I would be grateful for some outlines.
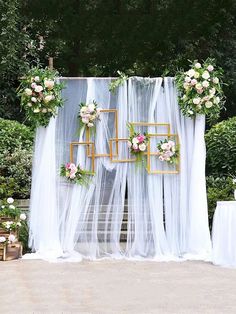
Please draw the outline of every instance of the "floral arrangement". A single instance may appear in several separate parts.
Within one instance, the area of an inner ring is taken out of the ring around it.
[[[95,130],[95,124],[97,120],[100,120],[100,113],[102,109],[103,108],[99,108],[97,103],[94,100],[92,103],[86,104],[82,102],[79,106],[80,106],[79,114],[78,117],[80,124],[80,131],[85,127]]]
[[[66,164],[61,166],[60,174],[61,176],[66,178],[69,182],[74,183],[81,185],[89,185],[87,184],[91,181],[90,180],[89,176],[94,174],[93,173],[89,171],[84,170],[83,171],[79,165],[77,166],[73,163],[66,163]]]
[[[32,68],[22,80],[18,89],[18,94],[21,100],[21,104],[22,108],[26,111],[26,115],[29,120],[33,122],[37,126],[47,126],[51,117],[57,115],[57,109],[63,105],[63,100],[61,97],[61,91],[65,85],[58,82],[58,72],[54,70],[47,68],[43,69],[39,68]]]
[[[140,133],[135,131],[133,126],[132,124],[128,124],[128,127],[130,132],[130,136],[128,142],[128,146],[130,150],[131,154],[136,156],[136,160],[137,162],[141,162],[143,159],[144,153],[147,149],[147,144],[148,146],[149,139],[148,135],[144,132],[145,133]]]
[[[171,140],[166,139],[164,140],[159,142],[157,146],[159,159],[161,161],[165,161],[171,164],[176,164],[178,161],[179,153],[179,149],[175,142]]]
[[[176,84],[180,94],[178,99],[180,107],[184,115],[191,117],[194,117],[198,114],[203,114],[207,115],[210,121],[214,121],[217,119],[224,104],[224,96],[222,88],[222,82],[223,70],[220,68],[216,68],[214,59],[207,58],[201,65],[197,60],[192,63],[190,68],[187,72],[181,71],[177,73],[176,78]]]
[[[12,234],[12,232],[20,231],[20,227],[22,226],[22,223],[26,221],[26,215],[19,210],[14,204],[14,199],[10,197],[4,202],[3,202],[0,208],[0,217],[9,218],[9,220],[2,222],[1,221],[0,227],[10,233],[8,237],[7,238],[4,236],[0,236],[0,243],[3,244],[12,243],[17,241],[17,238],[15,234]]]

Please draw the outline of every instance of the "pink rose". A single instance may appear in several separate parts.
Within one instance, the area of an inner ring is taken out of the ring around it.
[[[145,140],[145,136],[143,134],[139,134],[137,137],[137,138],[139,142],[140,143],[141,143]]]
[[[72,164],[68,163],[66,165],[66,169],[70,169],[70,165]]]

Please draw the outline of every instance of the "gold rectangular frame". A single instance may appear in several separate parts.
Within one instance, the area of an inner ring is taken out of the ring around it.
[[[112,146],[113,142],[116,142],[116,146],[117,146],[119,141],[129,141],[129,139],[127,138],[113,138],[109,140],[110,152],[110,161],[113,163],[120,163],[131,162],[135,162],[136,158],[132,159],[113,159],[113,157],[118,157],[117,155],[113,155],[113,148]]]
[[[176,165],[176,170],[155,170],[151,171],[151,158],[149,157],[154,156],[159,154],[157,152],[153,152],[153,154],[150,150],[150,141],[148,145],[147,156],[147,166],[146,171],[147,169],[148,174],[178,174],[180,169],[180,157],[178,158],[178,162]],[[179,139],[178,134],[174,134],[168,133],[165,134],[157,133],[155,134],[149,134],[150,137],[167,136],[168,138],[171,137],[175,137],[176,139],[176,145],[179,145]]]
[[[167,128],[167,133],[170,134],[170,123],[160,123],[150,122],[152,123],[146,122],[130,122],[131,125],[136,126],[166,126]],[[158,132],[157,134],[159,134]]]
[[[115,135],[117,139],[118,137],[118,113],[117,109],[101,109],[101,111],[99,112],[114,113],[115,115]],[[88,128],[86,128],[86,141],[89,142],[90,142],[90,137],[91,139],[90,133],[90,129]],[[110,153],[106,154],[100,153],[102,154],[95,154],[94,152],[94,156],[95,158],[100,157],[110,157]],[[118,142],[116,145],[116,153],[113,157],[118,156]],[[87,149],[87,156],[90,157],[91,157],[91,153],[89,147]]]
[[[94,143],[92,142],[87,141],[83,142],[78,142],[74,141],[76,142],[71,142],[70,145],[70,162],[73,163],[73,156],[74,146],[85,145],[88,147],[92,146],[91,149],[92,168],[92,172],[95,173],[95,162],[94,147]]]

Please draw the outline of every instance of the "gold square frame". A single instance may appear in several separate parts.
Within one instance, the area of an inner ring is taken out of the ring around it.
[[[108,113],[114,113],[115,117],[115,137],[118,138],[118,110],[116,109],[101,109],[100,113],[101,112]],[[95,158],[100,157],[110,157],[110,153],[106,154],[107,153],[100,153],[98,154],[94,153],[94,156]],[[90,130],[89,128],[86,128],[86,142],[90,142],[91,137]],[[89,146],[87,149],[87,155],[88,157],[92,157]],[[112,156],[114,156],[114,157],[118,156],[118,143],[116,143],[116,154]]]
[[[88,149],[91,145],[91,153],[92,169],[92,173],[95,174],[95,160],[94,147],[94,143],[92,142],[87,141],[83,142],[78,142],[74,141],[76,142],[71,142],[70,145],[70,162],[73,163],[73,158],[74,146],[85,145],[86,145]]]
[[[148,174],[178,174],[180,171],[180,156],[178,157],[178,161],[175,168],[177,170],[151,170],[151,156],[159,155],[158,154],[158,152],[151,152],[150,149],[150,141],[148,145],[147,156],[147,166],[146,171],[147,169]],[[165,136],[169,138],[173,136],[176,140],[176,145],[180,146],[179,145],[179,139],[178,134],[174,134],[168,133],[165,134],[158,133],[154,134],[149,134],[149,137],[161,137]]]
[[[113,163],[118,163],[135,162],[136,160],[136,158],[132,159],[113,159],[113,157],[118,157],[117,155],[113,155],[113,142],[116,142],[116,146],[117,146],[119,141],[123,141],[123,142],[127,141],[128,143],[129,139],[127,138],[113,138],[109,140],[110,152],[110,161]]]

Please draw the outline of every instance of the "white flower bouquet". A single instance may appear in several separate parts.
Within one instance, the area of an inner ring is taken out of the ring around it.
[[[220,68],[216,68],[215,60],[209,58],[201,64],[197,60],[192,63],[190,68],[187,72],[183,71],[179,71],[176,75],[175,79],[177,88],[180,92],[178,100],[181,109],[184,115],[191,117],[194,117],[198,114],[205,114],[210,121],[215,121],[219,116],[220,112],[224,105],[224,96],[222,88],[222,84],[223,70]]]
[[[170,164],[175,164],[178,162],[179,152],[179,148],[174,141],[166,139],[164,140],[159,142],[157,146],[158,152],[158,157],[160,161],[164,161]]]
[[[100,120],[100,113],[102,109],[103,108],[99,108],[97,103],[94,100],[92,103],[86,104],[82,102],[79,106],[80,107],[78,116],[79,122],[79,134],[84,127],[87,128],[91,129],[94,131],[95,131],[96,125],[96,121],[99,120]]]
[[[25,77],[21,79],[21,83],[18,89],[18,94],[21,100],[21,106],[25,109],[27,118],[33,122],[37,126],[47,126],[51,117],[57,115],[57,108],[62,106],[64,101],[61,97],[61,91],[65,85],[58,82],[58,72],[54,70],[47,68],[43,69],[39,68],[32,68]]]

